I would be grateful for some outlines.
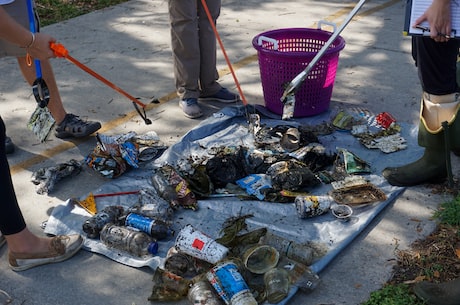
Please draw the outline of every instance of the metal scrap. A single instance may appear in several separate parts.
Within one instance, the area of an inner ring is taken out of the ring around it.
[[[53,166],[39,169],[33,173],[31,182],[38,186],[36,190],[37,194],[47,194],[51,192],[59,181],[66,177],[71,177],[76,175],[80,173],[82,168],[81,162],[71,159],[70,161]]]
[[[380,189],[371,183],[367,183],[354,186],[331,190],[329,194],[337,203],[349,205],[354,206],[364,205],[386,200],[387,198],[386,194]]]

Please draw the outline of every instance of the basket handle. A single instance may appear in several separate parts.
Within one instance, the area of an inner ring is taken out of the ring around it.
[[[278,41],[272,38],[271,38],[264,36],[259,36],[258,39],[258,45],[261,46],[263,41],[265,41],[273,43],[274,47],[274,50],[278,50]]]
[[[337,25],[334,23],[324,20],[319,20],[321,21],[318,21],[317,29],[322,29],[323,24],[331,26],[333,29],[332,33],[333,32],[335,32],[337,28]]]

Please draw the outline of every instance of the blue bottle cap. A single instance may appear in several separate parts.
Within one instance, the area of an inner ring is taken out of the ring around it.
[[[152,254],[157,254],[158,252],[158,248],[159,246],[157,242],[156,241],[151,243],[150,243],[148,248],[148,252]]]

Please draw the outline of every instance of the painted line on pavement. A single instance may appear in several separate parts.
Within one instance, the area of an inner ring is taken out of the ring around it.
[[[10,166],[11,176],[25,170],[37,164],[53,157],[61,153],[76,147],[81,143],[89,140],[73,140],[73,142],[64,142],[54,147],[44,150],[43,152],[16,164]],[[99,131],[100,133],[104,133],[113,129],[123,124],[137,116],[139,114],[134,110],[122,117],[106,122]],[[356,21],[363,17],[367,16],[400,2],[400,0],[391,0],[372,8],[358,12],[352,20],[352,21]],[[176,92],[171,92],[158,99],[159,103],[149,103],[145,108],[146,112],[156,108],[160,105],[175,99],[178,97]],[[232,64],[232,66],[235,71],[252,63],[258,60],[257,53],[246,57]],[[351,4],[346,7],[341,9],[325,18],[324,20],[332,22],[346,15],[354,8],[354,4]],[[219,71],[220,77],[230,74],[231,72],[229,68],[224,68]]]

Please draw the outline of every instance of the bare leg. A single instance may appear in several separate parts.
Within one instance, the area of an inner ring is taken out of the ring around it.
[[[51,238],[45,238],[39,237],[30,232],[26,227],[25,229],[16,234],[8,235],[4,235],[8,245],[9,250],[16,253],[26,253],[30,254],[39,253],[45,253],[49,248]]]
[[[49,59],[41,61],[42,76],[46,83],[48,87],[50,95],[50,100],[48,106],[48,108],[54,118],[58,124],[62,122],[66,114],[57,85],[53,71]],[[30,66],[27,64],[26,57],[18,57],[17,59],[21,71],[26,81],[27,81],[31,86],[36,79],[36,72],[34,63]]]

